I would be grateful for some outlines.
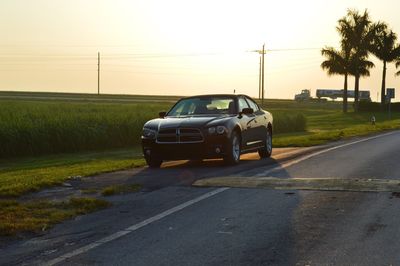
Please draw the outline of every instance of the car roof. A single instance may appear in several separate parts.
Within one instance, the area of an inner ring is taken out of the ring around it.
[[[243,94],[205,94],[203,95],[198,95],[186,97],[181,98],[184,99],[186,99],[202,97],[231,97],[236,98],[242,96],[250,98],[252,98],[248,96]]]

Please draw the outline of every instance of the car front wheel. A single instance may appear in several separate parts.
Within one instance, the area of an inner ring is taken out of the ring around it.
[[[267,158],[271,156],[272,152],[272,133],[270,129],[268,129],[266,134],[265,136],[264,143],[264,147],[258,150],[259,156],[262,158]]]
[[[237,131],[234,131],[231,136],[226,155],[224,158],[224,160],[227,164],[232,165],[238,164],[240,160],[241,146],[239,134],[238,135]]]
[[[161,161],[163,160],[154,156],[145,156],[145,158],[147,165],[151,168],[159,168],[161,165],[163,161]]]

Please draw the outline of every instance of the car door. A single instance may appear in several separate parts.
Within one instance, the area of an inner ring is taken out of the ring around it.
[[[242,129],[242,149],[245,150],[252,149],[250,148],[254,147],[254,142],[258,140],[256,140],[255,127],[255,121],[256,115],[254,114],[242,114],[240,121]],[[239,107],[239,114],[245,108],[250,108],[249,104],[248,103],[244,97],[240,96],[238,99]]]
[[[261,146],[263,142],[265,139],[266,126],[264,113],[259,107],[251,98],[247,97],[246,96],[246,100],[251,108],[254,110],[254,123],[252,124],[253,128],[254,139],[253,141],[255,146]]]

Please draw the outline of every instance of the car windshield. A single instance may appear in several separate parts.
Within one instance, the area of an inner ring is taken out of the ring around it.
[[[219,96],[217,97],[200,97],[190,98],[184,99],[180,101],[168,112],[167,116],[172,116],[177,117],[181,116],[204,115],[212,115],[235,114],[236,110],[235,102],[233,97],[223,97]]]

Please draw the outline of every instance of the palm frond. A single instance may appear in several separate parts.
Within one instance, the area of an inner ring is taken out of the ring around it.
[[[386,26],[385,27],[381,27],[381,31],[375,32],[375,36],[371,46],[370,51],[378,58],[383,61],[389,62],[393,62],[393,61],[400,56],[400,47],[396,44],[397,38],[397,34],[391,30]]]
[[[391,61],[397,61],[395,60],[399,61],[400,59],[400,44],[397,44],[392,51],[392,57],[395,58]]]
[[[327,59],[321,63],[321,68],[327,71],[328,75],[342,75],[346,73],[347,71],[347,67],[345,63],[346,59],[344,58],[342,53],[331,47],[327,47],[321,50],[321,54]]]
[[[360,70],[361,69],[369,69],[375,67],[374,63],[370,61],[366,60],[361,60],[359,63]]]

